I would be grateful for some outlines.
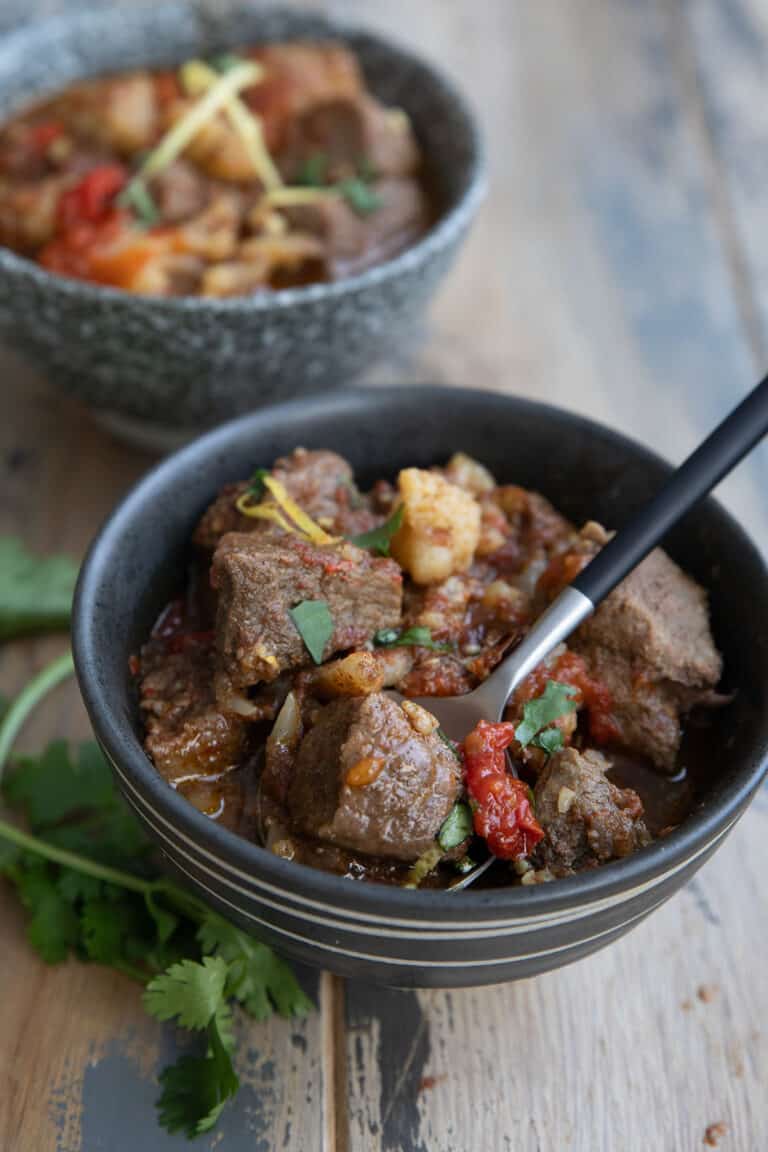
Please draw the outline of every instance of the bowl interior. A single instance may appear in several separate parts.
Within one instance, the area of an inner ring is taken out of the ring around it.
[[[315,13],[268,9],[234,0],[209,4],[172,1],[154,6],[77,8],[68,14],[37,23],[5,37],[0,45],[0,119],[46,93],[54,92],[76,79],[134,68],[172,66],[194,56],[208,57],[241,45],[285,39],[343,39],[358,54],[369,88],[385,103],[401,107],[409,114],[424,153],[427,176],[439,215],[455,207],[469,187],[478,153],[478,141],[463,102],[447,78],[397,44]]]
[[[340,899],[386,900],[403,895],[370,885],[352,885],[281,861],[209,824],[164,785],[142,753],[135,691],[128,671],[129,657],[140,647],[160,609],[181,585],[189,552],[189,536],[197,518],[221,484],[240,478],[297,446],[334,449],[350,459],[363,485],[381,476],[394,477],[401,466],[438,464],[460,448],[484,462],[500,480],[538,489],[577,524],[591,518],[617,528],[657,489],[669,469],[659,458],[621,436],[576,415],[521,399],[473,391],[425,387],[343,393],[325,400],[308,400],[267,410],[228,425],[194,443],[156,468],[119,507],[94,545],[82,573],[76,610],[75,649],[81,685],[98,734],[120,763],[155,792],[155,799],[200,836],[211,838],[215,849],[247,856],[249,867],[283,868],[283,878],[303,872],[306,884],[337,885]],[[729,807],[733,813],[757,784],[768,744],[768,639],[754,621],[768,618],[768,575],[757,551],[732,518],[712,499],[687,516],[665,543],[674,558],[710,591],[715,638],[725,657],[725,686],[736,694],[708,732],[707,774],[694,813],[672,836],[629,859],[525,895],[532,906],[578,894],[638,873],[658,852],[670,853],[677,838],[705,837]],[[512,888],[454,897],[451,906],[476,900],[502,908],[516,904],[520,893]]]

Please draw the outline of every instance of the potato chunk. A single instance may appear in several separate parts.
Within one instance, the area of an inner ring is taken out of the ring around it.
[[[404,509],[403,524],[391,541],[391,553],[417,584],[429,584],[443,581],[455,573],[466,570],[472,562],[480,531],[480,508],[471,494],[448,482],[441,474],[409,467],[400,472],[398,479],[399,492]]]

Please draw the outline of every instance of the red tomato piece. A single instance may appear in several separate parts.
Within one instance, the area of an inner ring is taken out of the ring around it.
[[[485,839],[491,852],[502,859],[511,859],[529,854],[545,833],[534,816],[528,785],[507,772],[505,750],[515,740],[515,726],[509,722],[493,723],[481,721],[464,742],[465,784],[473,811],[474,831]]]
[[[83,224],[101,224],[113,209],[113,200],[126,184],[128,177],[127,170],[120,164],[109,164],[93,168],[73,187],[64,192],[60,197],[57,209],[57,224],[59,232],[66,232],[73,228]]]

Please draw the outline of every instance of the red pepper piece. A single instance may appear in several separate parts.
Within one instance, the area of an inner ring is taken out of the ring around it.
[[[126,184],[128,177],[127,170],[120,164],[101,165],[90,170],[76,185],[63,193],[59,200],[57,208],[57,231],[66,232],[83,224],[98,224],[104,221],[113,209],[113,200]]]
[[[545,833],[533,814],[528,785],[508,773],[506,769],[505,749],[515,740],[515,726],[509,722],[495,723],[481,721],[464,742],[465,784],[473,810],[474,831],[485,839],[491,852],[502,859],[511,859],[529,854]]]

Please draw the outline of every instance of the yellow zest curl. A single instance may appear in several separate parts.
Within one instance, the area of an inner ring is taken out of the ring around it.
[[[284,531],[291,532],[319,546],[323,546],[337,543],[340,538],[332,536],[326,532],[306,514],[290,496],[282,484],[269,475],[262,480],[264,485],[276,503],[250,504],[250,492],[243,493],[236,501],[237,510],[248,517],[270,520],[278,524]]]

